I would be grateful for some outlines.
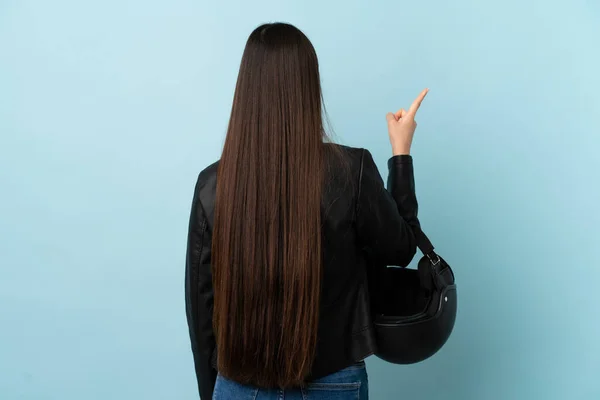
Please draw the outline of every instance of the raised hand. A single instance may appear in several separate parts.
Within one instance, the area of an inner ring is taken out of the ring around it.
[[[408,155],[410,152],[414,135],[417,125],[415,118],[417,112],[423,100],[428,93],[428,89],[424,89],[415,100],[407,111],[403,108],[394,114],[395,113],[388,113],[386,117],[388,125],[388,130],[390,141],[392,148],[393,155]]]

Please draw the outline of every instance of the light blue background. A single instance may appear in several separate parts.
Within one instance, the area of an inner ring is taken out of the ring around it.
[[[122,1],[48,1],[0,0],[0,400],[193,399],[197,394],[184,312],[183,287],[185,240],[190,202],[197,172],[218,158],[226,128],[239,61],[248,33],[261,22],[284,20],[296,24],[312,39],[320,58],[325,99],[335,132],[342,143],[371,149],[385,177],[385,163],[390,154],[385,121],[385,113],[408,105],[423,87],[432,88],[420,112],[414,154],[422,223],[441,252],[455,268],[459,284],[460,311],[454,336],[437,356],[419,365],[403,367],[368,359],[372,399],[574,400],[600,398],[600,316],[598,311],[600,195],[600,78],[600,4],[594,0],[394,1]]]

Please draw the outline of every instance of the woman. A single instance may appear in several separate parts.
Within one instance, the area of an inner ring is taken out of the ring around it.
[[[201,399],[368,399],[368,385],[364,359],[374,353],[374,338],[370,319],[367,277],[377,273],[378,265],[408,266],[416,252],[413,230],[419,227],[410,148],[416,125],[413,118],[427,91],[423,91],[409,110],[386,115],[393,156],[389,161],[388,190],[368,150],[329,143],[324,132],[321,90],[317,58],[313,46],[303,33],[291,25],[278,23],[260,26],[250,34],[242,59],[222,159],[201,171],[196,184],[189,227],[186,269],[186,309],[195,366]]]

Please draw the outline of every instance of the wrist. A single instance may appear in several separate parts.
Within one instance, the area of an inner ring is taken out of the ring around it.
[[[392,150],[393,156],[408,155],[410,155],[410,148],[400,147],[393,147]]]

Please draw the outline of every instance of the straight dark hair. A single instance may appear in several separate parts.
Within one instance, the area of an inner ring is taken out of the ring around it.
[[[310,371],[316,349],[322,269],[321,210],[323,180],[326,169],[324,115],[318,61],[312,43],[301,31],[289,24],[276,23],[259,26],[249,36],[241,62],[226,139],[218,168],[212,254],[214,297],[214,328],[216,337],[219,372],[224,376],[241,383],[265,387],[290,387],[303,385]]]

